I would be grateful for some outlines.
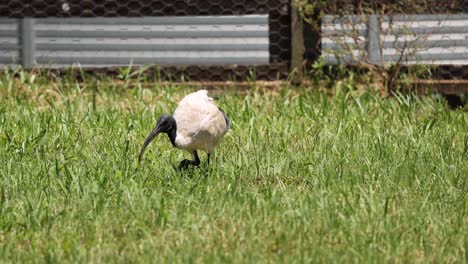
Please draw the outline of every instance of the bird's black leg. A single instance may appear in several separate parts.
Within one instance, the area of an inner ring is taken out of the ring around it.
[[[210,158],[211,154],[207,154],[207,164],[208,166],[210,162]]]
[[[184,169],[188,168],[189,165],[195,166],[199,166],[200,162],[199,156],[198,155],[196,151],[195,150],[192,154],[192,155],[194,159],[195,160],[191,160],[185,159],[181,161],[178,167],[180,169]]]
[[[194,160],[192,161],[192,165],[197,166],[201,165],[200,164],[200,160],[197,152],[195,150],[193,154],[192,153]]]

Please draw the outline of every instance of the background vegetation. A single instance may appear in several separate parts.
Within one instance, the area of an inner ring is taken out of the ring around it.
[[[448,18],[449,14],[461,14],[466,13],[468,2],[461,0],[454,0],[442,1],[434,0],[412,1],[404,0],[400,1],[386,0],[373,1],[353,0],[335,0],[331,1],[325,0],[294,0],[293,4],[298,14],[304,22],[304,34],[306,46],[305,54],[306,60],[303,64],[295,66],[300,72],[305,65],[308,71],[324,52],[333,54],[347,64],[347,69],[373,79],[373,83],[378,84],[383,92],[390,94],[395,91],[412,90],[417,89],[419,80],[460,79],[455,68],[451,70],[455,76],[447,77],[446,69],[439,65],[409,65],[405,63],[407,59],[427,50],[427,46],[423,45],[432,34],[437,34],[437,30],[425,33],[416,33],[411,30],[411,15],[422,14],[440,14],[438,21],[442,25]],[[359,23],[367,23],[371,14],[377,16],[377,28],[371,29],[379,34],[379,40],[373,49],[378,54],[384,54],[389,49],[384,47],[382,36],[386,35],[395,37],[394,45],[396,58],[390,62],[384,60],[383,56],[371,59],[366,46],[370,43],[366,36],[358,33],[355,21],[349,16],[358,17]],[[323,16],[330,15],[335,15],[334,23],[348,30],[335,29],[334,33],[323,33],[321,29]],[[381,20],[385,17],[392,17],[396,15],[406,16],[407,27],[389,20],[388,30],[379,29]],[[322,48],[322,39],[334,40],[341,47],[336,49]],[[328,68],[327,75],[334,75],[343,69],[342,65]],[[401,32],[393,31],[393,28],[402,30]],[[360,50],[355,48],[361,46]]]

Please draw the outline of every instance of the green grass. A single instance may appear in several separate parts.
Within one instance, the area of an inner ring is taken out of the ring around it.
[[[334,262],[407,262],[466,263],[468,256],[468,113],[461,110],[451,111],[436,97],[417,97],[400,95],[386,100],[374,93],[336,90],[334,96],[308,89],[283,88],[277,91],[264,91],[253,88],[241,94],[230,90],[213,92],[218,98],[217,102],[232,120],[232,131],[222,140],[215,159],[210,165],[180,173],[173,169],[188,153],[172,148],[166,136],[160,136],[148,147],[144,162],[138,167],[137,158],[139,149],[161,113],[171,113],[180,99],[195,88],[150,84],[127,89],[128,82],[116,84],[104,78],[87,77],[83,83],[67,78],[21,73],[19,78],[12,78],[11,73],[0,73],[0,262],[127,262],[136,260],[146,262]]]

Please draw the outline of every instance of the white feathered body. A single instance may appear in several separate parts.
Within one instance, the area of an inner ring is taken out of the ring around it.
[[[221,138],[229,129],[223,114],[214,103],[212,98],[208,97],[208,90],[200,90],[190,94],[183,98],[176,109],[173,116],[176,121],[177,129],[175,144],[177,148],[184,149],[190,152],[197,150],[201,150],[205,151],[209,154],[214,154],[214,149],[218,144]]]

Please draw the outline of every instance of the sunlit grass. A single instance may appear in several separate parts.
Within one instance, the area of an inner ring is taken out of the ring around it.
[[[173,149],[166,136],[160,136],[150,146],[141,165],[136,162],[139,148],[160,114],[172,112],[180,98],[196,89],[176,85],[164,86],[148,83],[128,89],[106,78],[87,77],[79,82],[73,78],[19,72],[17,79],[7,72],[0,75],[0,261],[79,262],[158,261],[239,262],[409,262],[466,262],[468,228],[468,148],[467,111],[451,111],[435,97],[418,97],[399,95],[386,100],[371,92],[337,92],[332,96],[310,89],[285,87],[271,92],[254,88],[241,94],[231,91],[212,91],[217,97],[217,103],[231,117],[232,129],[222,141],[215,160],[209,165],[179,173],[172,168],[189,154]]]

